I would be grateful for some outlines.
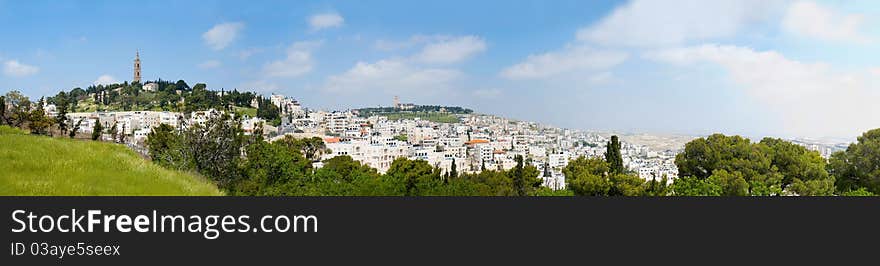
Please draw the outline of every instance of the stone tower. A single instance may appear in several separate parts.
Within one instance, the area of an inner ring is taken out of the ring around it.
[[[135,82],[140,83],[141,81],[141,63],[139,57],[139,51],[136,52],[136,57],[134,61],[134,76],[132,81],[133,83]]]

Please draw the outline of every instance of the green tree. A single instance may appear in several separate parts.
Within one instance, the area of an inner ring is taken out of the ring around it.
[[[183,80],[178,80],[175,85],[176,85],[176,88],[179,89],[183,90],[190,89],[189,85]],[[206,85],[202,83],[200,83],[196,84],[197,88],[200,84],[201,86],[201,88],[204,89],[206,88]]]
[[[94,125],[93,124],[93,129],[91,137],[92,140],[98,140],[101,138],[103,131],[104,131],[103,126],[100,121],[100,119],[96,119]]]
[[[750,195],[749,188],[749,183],[746,181],[741,172],[737,171],[730,173],[723,169],[714,170],[713,174],[708,178],[708,182],[717,185],[721,188],[721,196],[746,196]]]
[[[513,158],[516,162],[516,166],[510,170],[508,174],[512,179],[513,186],[517,196],[527,196],[533,194],[534,190],[540,187],[541,183],[540,179],[538,179],[539,171],[535,167],[530,165],[526,166],[524,164],[524,159],[522,155],[518,155]]]
[[[452,158],[451,167],[449,175],[449,178],[457,178],[459,174],[458,174],[456,161],[455,158]]]
[[[402,189],[403,195],[410,196],[414,196],[423,195],[424,192],[432,190],[436,186],[442,185],[439,172],[424,160],[409,160],[405,158],[397,158],[392,164],[386,174],[387,178],[403,186]]]
[[[676,179],[672,185],[672,194],[676,196],[720,196],[724,193],[724,189],[720,185],[713,183],[708,179],[703,179],[691,176],[684,176]]]
[[[582,156],[572,161],[562,170],[566,177],[567,187],[573,191],[575,195],[586,196],[606,196],[611,188],[611,182],[605,177],[610,170],[610,166],[608,162],[604,160],[593,158],[587,158]]]
[[[4,96],[0,96],[0,125],[3,125],[7,123],[6,116],[6,108],[7,110],[6,97]]]
[[[67,111],[69,108],[69,97],[64,91],[60,91],[54,98],[56,106],[57,114],[55,117],[55,122],[58,126],[59,130],[62,135],[66,134],[69,126],[68,124]]]
[[[68,135],[71,139],[75,138],[78,131],[80,130],[83,119],[80,119],[75,123],[69,132]]]
[[[298,151],[311,161],[318,161],[326,150],[326,145],[323,139],[318,137],[307,138],[303,138],[299,139],[294,137],[290,135],[286,135],[281,139],[274,142],[286,147],[292,150]]]
[[[176,133],[172,126],[163,123],[157,127],[153,128],[147,136],[145,143],[148,149],[148,154],[152,160],[158,164],[174,169],[189,169],[192,163],[187,161],[187,157],[183,153],[183,143],[182,136]]]
[[[114,122],[110,129],[109,128],[109,133],[111,137],[112,140],[115,141],[117,140],[118,129],[117,126],[117,122]]]
[[[745,184],[746,195],[778,195],[782,194],[783,177],[773,164],[773,158],[764,151],[768,149],[773,150],[774,145],[754,145],[748,139],[737,136],[725,136],[718,133],[705,138],[700,138],[687,143],[683,152],[677,155],[675,161],[681,177],[694,177],[701,180],[716,177],[709,182],[715,182],[724,189],[723,195],[739,195],[741,185]],[[724,170],[722,173],[717,170]]]
[[[310,165],[303,156],[282,146],[263,142],[258,142],[247,146],[247,156],[242,165],[243,176],[247,178],[242,181],[236,180],[232,182],[240,182],[234,184],[234,194],[245,195],[301,195],[306,185],[306,177],[310,170]]]
[[[840,193],[840,196],[850,197],[863,196],[875,196],[877,195],[869,191],[867,191],[867,189],[863,187],[856,190],[847,191],[843,192]]]
[[[836,187],[838,192],[857,191],[862,188],[874,194],[880,194],[880,129],[875,129],[864,133],[858,138],[856,143],[851,144],[845,151],[837,152],[831,156],[828,168],[830,174],[836,177]]]
[[[817,152],[809,150],[802,146],[784,140],[771,138],[765,138],[758,145],[771,160],[771,164],[777,168],[782,179],[780,188],[784,191],[789,191],[794,194],[805,196],[829,196],[834,194],[834,179],[826,170],[826,160]]]
[[[617,135],[613,135],[609,141],[606,146],[605,158],[608,163],[610,168],[610,172],[614,174],[625,173],[625,168],[623,162],[621,151],[621,144]]]
[[[117,133],[118,137],[118,143],[120,143],[124,144],[126,140],[126,136],[125,132],[126,132],[125,124],[124,123],[120,131],[120,132]]]
[[[30,112],[28,120],[29,120],[28,128],[30,129],[32,134],[44,135],[48,134],[48,129],[52,126],[53,122],[52,118],[48,117],[43,107],[45,105],[45,101],[42,97],[37,105],[37,107]]]
[[[231,117],[227,114],[210,118],[204,125],[197,124],[192,126],[183,133],[183,143],[182,147],[186,161],[190,161],[194,170],[214,180],[221,189],[228,190],[239,177],[238,166],[246,138],[239,119]]]
[[[666,196],[670,194],[672,189],[669,185],[669,181],[668,177],[664,175],[662,178],[658,179],[656,177],[651,179],[651,180],[643,183],[644,196]]]
[[[7,105],[7,115],[6,113],[7,124],[17,127],[22,128],[28,123],[31,116],[31,108],[32,104],[29,99],[18,91],[11,91],[6,94],[4,98]]]
[[[610,196],[644,196],[646,192],[645,189],[646,189],[644,180],[637,176],[629,174],[619,173],[608,175],[608,182],[610,185],[607,195]]]

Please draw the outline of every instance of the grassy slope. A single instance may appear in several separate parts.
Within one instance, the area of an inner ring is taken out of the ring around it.
[[[136,153],[123,146],[115,144],[28,135],[19,130],[0,126],[0,195],[50,195],[54,196],[71,195],[221,195],[220,191],[212,184],[195,175],[165,169],[149,161],[139,157]]]
[[[440,123],[455,123],[459,122],[458,117],[453,114],[443,113],[414,113],[401,112],[397,113],[391,113],[379,114],[385,116],[390,120],[412,119],[417,118],[424,120]]]
[[[255,108],[245,107],[241,107],[233,106],[234,111],[240,115],[247,115],[252,118],[257,116],[257,109]]]

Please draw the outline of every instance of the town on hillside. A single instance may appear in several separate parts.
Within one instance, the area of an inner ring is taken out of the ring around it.
[[[201,83],[191,87],[184,81],[173,82],[160,80],[142,82],[140,53],[135,56],[133,80],[129,83],[93,85],[86,89],[76,88],[41,101],[42,107],[48,117],[64,116],[70,125],[71,137],[94,135],[100,139],[123,143],[146,156],[148,135],[162,124],[181,130],[194,125],[204,125],[208,120],[225,115],[237,118],[245,135],[262,134],[265,140],[271,142],[290,136],[297,138],[320,138],[326,147],[312,163],[315,168],[321,168],[325,160],[340,156],[347,156],[382,173],[386,173],[396,159],[422,160],[444,172],[477,173],[488,170],[510,170],[517,165],[516,157],[525,158],[526,163],[537,168],[542,186],[555,190],[566,189],[566,178],[563,169],[577,157],[596,158],[604,156],[611,136],[581,130],[558,128],[537,123],[475,113],[467,108],[403,103],[395,95],[390,106],[345,110],[315,110],[305,107],[294,98],[274,93],[267,97],[250,92],[211,90]],[[683,146],[657,150],[643,144],[621,142],[620,152],[625,168],[645,180],[660,180],[664,178],[671,184],[678,176],[675,159]],[[827,157],[833,150],[828,147],[805,142],[796,142]]]

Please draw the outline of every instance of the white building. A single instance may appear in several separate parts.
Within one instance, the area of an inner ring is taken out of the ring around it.
[[[159,86],[158,85],[157,83],[148,83],[142,86],[142,88],[143,90],[153,92],[158,91]]]

